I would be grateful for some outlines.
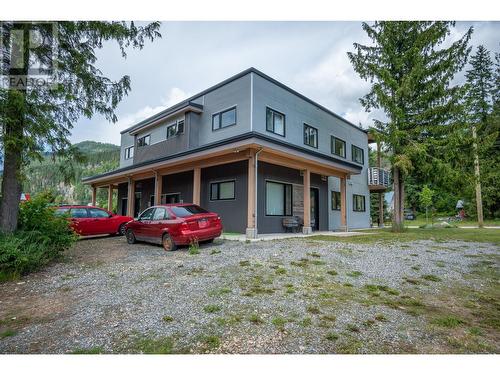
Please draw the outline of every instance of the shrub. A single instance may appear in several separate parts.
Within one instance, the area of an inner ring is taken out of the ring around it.
[[[57,258],[76,241],[77,236],[70,228],[68,220],[64,217],[55,217],[53,209],[48,205],[51,200],[50,194],[42,194],[36,196],[31,200],[21,204],[18,223],[18,230],[12,234],[0,234],[0,280],[13,279],[36,270]]]

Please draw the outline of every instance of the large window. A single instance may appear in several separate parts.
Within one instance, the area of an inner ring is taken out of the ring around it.
[[[353,211],[359,212],[363,212],[366,210],[365,205],[365,196],[362,195],[358,195],[354,194],[353,197]]]
[[[134,146],[130,146],[125,149],[125,159],[129,159],[133,158],[134,154]]]
[[[166,134],[167,139],[171,138],[184,132],[184,120],[180,120],[172,124],[167,127],[167,136]]]
[[[137,139],[137,146],[140,147],[150,145],[150,135],[146,135],[146,136],[141,137]]]
[[[340,192],[335,191],[331,191],[331,209],[334,210],[341,210],[341,197]]]
[[[272,109],[267,107],[266,110],[266,130],[273,133],[283,136],[285,136],[285,115]]]
[[[292,184],[288,184],[266,181],[266,216],[292,216]]]
[[[216,130],[234,125],[236,124],[236,107],[234,107],[218,113],[217,113],[212,116],[212,130]]]
[[[313,147],[318,148],[318,130],[315,128],[306,124],[304,124],[304,144]]]
[[[332,136],[331,137],[331,153],[340,156],[344,158],[346,157],[346,142],[336,137]]]
[[[352,160],[357,163],[362,164],[364,164],[364,150],[356,146],[352,145]]]
[[[210,184],[210,200],[214,201],[217,200],[228,200],[235,199],[235,181],[225,181],[223,182],[216,182]]]

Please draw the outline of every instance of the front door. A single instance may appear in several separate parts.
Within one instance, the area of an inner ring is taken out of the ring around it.
[[[128,207],[127,202],[128,204],[128,198],[122,198],[121,213],[122,216],[128,216],[127,207]]]
[[[319,189],[315,188],[311,188],[310,193],[310,207],[311,211],[310,215],[311,219],[311,227],[314,231],[319,229]]]

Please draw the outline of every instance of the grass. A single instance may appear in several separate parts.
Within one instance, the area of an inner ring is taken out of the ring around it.
[[[338,275],[338,272],[335,270],[328,270],[327,273],[328,274],[332,276],[334,276]]]
[[[347,276],[354,277],[358,277],[362,275],[362,272],[358,271],[354,271],[347,273]]]
[[[287,321],[285,318],[281,317],[277,316],[279,317],[274,317],[271,321],[271,322],[278,330],[283,331],[285,327],[285,325]]]
[[[174,340],[170,337],[164,337],[160,338],[140,338],[134,343],[133,350],[138,351],[145,354],[170,354],[174,353]]]
[[[331,332],[326,335],[325,334],[325,339],[329,341],[335,341],[340,337],[335,333]]]
[[[168,323],[173,321],[174,319],[173,317],[166,315],[162,318],[163,321]]]
[[[308,306],[306,309],[306,311],[312,314],[319,314],[321,313],[320,309],[316,306]]]
[[[428,281],[438,282],[442,281],[442,279],[435,275],[429,274],[425,274],[427,275],[423,275],[421,278]]]
[[[207,305],[202,309],[207,313],[215,313],[220,311],[221,309],[221,307],[217,305]]]
[[[254,324],[260,324],[264,323],[263,319],[257,314],[253,314],[249,317],[248,321]]]
[[[192,241],[189,246],[188,253],[191,255],[196,255],[200,254],[199,245],[198,241]]]
[[[17,333],[18,332],[11,329],[8,329],[0,333],[0,339],[4,339],[3,338],[15,336]]]
[[[212,251],[211,249],[210,255],[220,254],[221,252],[221,250],[217,249],[213,249]]]
[[[438,241],[459,240],[469,242],[500,243],[500,230],[496,229],[473,229],[455,228],[407,229],[400,233],[393,233],[390,228],[384,228],[382,229],[365,230],[361,232],[370,235],[365,235],[346,237],[342,237],[323,235],[312,236],[307,239],[311,240],[330,241],[336,242],[368,244],[378,242],[409,242],[419,240],[434,240]]]
[[[432,324],[442,327],[447,328],[454,328],[459,326],[465,324],[464,320],[461,319],[455,316],[446,316],[442,317],[436,318],[431,321]]]
[[[202,342],[208,351],[209,350],[213,350],[219,347],[220,345],[220,339],[218,336],[212,335],[208,335],[203,337],[202,338]]]
[[[104,349],[101,347],[92,347],[90,348],[79,348],[74,350],[69,354],[104,354]]]

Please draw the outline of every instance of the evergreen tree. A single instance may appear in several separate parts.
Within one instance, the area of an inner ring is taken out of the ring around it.
[[[446,167],[436,151],[444,142],[461,110],[460,101],[462,91],[460,86],[452,86],[451,82],[456,74],[465,64],[470,50],[468,44],[472,31],[472,27],[459,39],[446,48],[441,48],[442,44],[450,34],[455,22],[431,22],[403,21],[399,22],[387,21],[361,25],[372,41],[372,45],[354,44],[355,52],[349,52],[348,56],[356,72],[364,79],[372,82],[371,91],[359,100],[367,111],[380,108],[384,111],[387,119],[376,119],[375,126],[383,136],[383,142],[391,152],[392,174],[394,185],[394,207],[393,230],[398,231],[403,229],[404,189],[405,174],[417,172],[428,178]]]
[[[2,38],[0,42],[1,68],[8,78],[9,87],[0,88],[0,142],[2,146],[4,167],[2,185],[2,200],[0,206],[0,232],[11,232],[16,229],[23,172],[23,168],[30,159],[40,157],[48,147],[56,154],[72,151],[68,139],[73,124],[81,115],[90,118],[97,113],[103,115],[109,121],[116,122],[117,118],[114,111],[121,100],[130,91],[130,78],[125,76],[116,81],[107,78],[96,66],[96,50],[103,48],[103,43],[116,41],[124,58],[128,47],[141,49],[147,39],[152,40],[161,36],[158,31],[160,24],[155,22],[139,27],[132,22],[57,22],[48,24],[32,22],[0,22],[0,27]],[[32,85],[33,65],[48,67],[54,67],[56,86]],[[34,34],[43,42],[33,48],[30,41]],[[25,80],[25,84],[19,84],[19,77]],[[57,46],[54,52],[53,46]]]

